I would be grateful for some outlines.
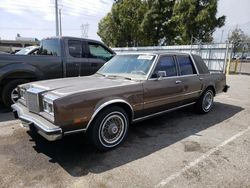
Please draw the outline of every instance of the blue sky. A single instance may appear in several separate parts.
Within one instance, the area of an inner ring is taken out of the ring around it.
[[[1,39],[14,39],[17,33],[19,33],[24,37],[35,37],[39,39],[49,36],[55,36],[55,26],[54,19],[55,21],[54,8],[54,0],[21,0],[0,0],[0,35]],[[113,1],[114,0],[58,0],[59,8],[62,8],[62,27],[63,35],[80,37],[81,35],[80,25],[88,23],[89,27],[88,36],[93,39],[99,39],[98,35],[96,34],[98,26],[98,22],[110,11]],[[216,31],[214,36],[216,41],[220,41],[223,32],[223,41],[227,36],[229,31],[237,26],[242,27],[246,33],[250,34],[250,16],[249,12],[250,4],[250,0],[219,0],[218,9],[218,16],[223,15],[227,16],[226,26]]]

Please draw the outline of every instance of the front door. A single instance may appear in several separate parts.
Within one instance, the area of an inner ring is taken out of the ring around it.
[[[147,115],[163,111],[174,107],[180,105],[183,89],[183,85],[180,81],[178,75],[177,66],[175,60],[173,56],[161,56],[159,59],[154,71],[150,79],[144,82],[143,87],[144,85],[144,115]]]

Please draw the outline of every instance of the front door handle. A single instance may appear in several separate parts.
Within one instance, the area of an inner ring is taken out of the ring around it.
[[[179,84],[183,82],[180,80],[178,80],[174,83]]]

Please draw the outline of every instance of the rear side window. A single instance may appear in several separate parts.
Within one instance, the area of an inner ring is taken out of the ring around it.
[[[89,43],[88,46],[89,44],[89,49],[90,57],[93,58],[101,59],[107,61],[114,55],[110,54],[112,53],[110,52],[101,45],[96,43]]]
[[[41,43],[40,49],[38,53],[40,55],[47,55],[56,56],[60,56],[60,49],[61,51],[60,43],[58,39],[46,39],[48,40],[43,40]]]
[[[157,64],[155,68],[155,70],[152,76],[152,78],[156,78],[158,74],[159,70],[164,76],[162,77],[168,77],[177,76],[177,74],[176,65],[173,57],[171,56],[163,56],[165,57],[161,57]]]
[[[196,74],[196,71],[192,62],[189,56],[177,56],[178,64],[179,64],[180,74],[183,75],[189,75]]]
[[[82,43],[81,41],[73,40],[69,40],[68,43],[68,48],[70,56],[77,58],[81,58],[82,56]]]

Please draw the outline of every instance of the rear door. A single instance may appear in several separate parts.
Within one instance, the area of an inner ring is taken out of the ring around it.
[[[109,60],[113,57],[113,54],[108,48],[101,44],[96,42],[88,42],[87,51],[88,49],[88,58],[90,65],[90,74],[94,74],[95,73]]]
[[[86,52],[85,47],[86,46],[84,41],[81,40],[69,39],[64,41],[67,43],[65,44],[66,48],[65,50],[66,54],[66,76],[69,77],[81,76],[85,76],[90,74],[90,65],[88,61]]]
[[[168,55],[164,56],[161,56],[158,61],[150,79],[144,82],[143,87],[144,85],[144,115],[148,115],[154,113],[155,113],[169,109],[180,105],[180,102],[182,98],[183,89],[183,85],[182,84],[179,80],[177,67],[174,56]],[[159,80],[158,75],[160,72],[162,76]]]
[[[182,103],[183,105],[188,103],[195,102],[199,96],[202,90],[202,80],[199,79],[198,71],[194,63],[190,57],[189,55],[178,55],[177,54],[176,59],[178,63],[179,75],[180,73],[179,81],[180,79],[182,86],[183,84]]]

